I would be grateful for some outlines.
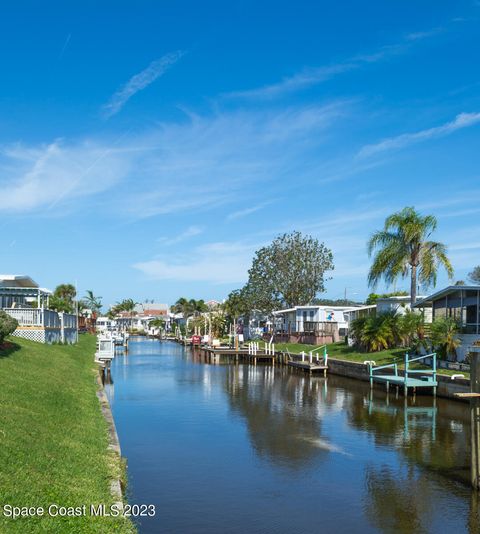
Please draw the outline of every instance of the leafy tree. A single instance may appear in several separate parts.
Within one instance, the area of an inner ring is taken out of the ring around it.
[[[199,315],[202,313],[208,312],[209,310],[208,306],[204,301],[203,299],[198,300],[192,299],[190,299],[189,304],[190,309],[194,316],[195,315]]]
[[[451,356],[456,360],[457,356],[456,349],[460,346],[461,341],[458,335],[460,328],[458,322],[451,318],[437,318],[431,325],[431,339],[434,346],[441,355],[447,358]]]
[[[472,271],[468,274],[468,279],[471,283],[476,284],[480,284],[480,265],[474,267]]]
[[[196,316],[200,314],[208,311],[208,307],[203,299],[198,300],[192,299],[187,299],[181,296],[171,308],[174,313],[181,313],[185,319],[192,316]]]
[[[347,299],[330,299],[316,298],[311,301],[311,304],[315,305],[336,306],[359,306],[363,304],[363,303]]]
[[[246,286],[245,291],[252,296],[252,303],[256,309],[269,312],[285,305],[292,306],[310,303],[318,293],[324,291],[325,272],[333,269],[333,255],[330,249],[311,236],[305,236],[296,231],[289,234],[284,234],[278,237],[269,245],[258,250],[255,254],[249,273],[249,279]]]
[[[368,243],[368,252],[370,256],[375,252],[368,279],[370,285],[374,288],[383,277],[388,285],[400,278],[410,277],[410,286],[411,304],[416,303],[417,281],[426,288],[436,284],[438,266],[442,265],[451,279],[453,275],[453,269],[446,253],[446,245],[428,239],[437,227],[437,219],[432,215],[422,216],[412,207],[406,207],[401,211],[393,214],[386,219],[383,229],[374,233]]]
[[[222,307],[229,321],[235,324],[239,317],[244,315],[248,315],[252,308],[250,300],[251,300],[245,287],[241,289],[233,290],[228,296]]]
[[[149,325],[154,327],[157,328],[164,329],[165,325],[165,320],[161,318],[155,318],[149,322]]]
[[[7,336],[14,332],[18,325],[18,321],[2,310],[0,310],[0,347],[4,341]]]

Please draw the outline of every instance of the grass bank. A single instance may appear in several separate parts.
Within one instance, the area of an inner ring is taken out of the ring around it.
[[[113,532],[128,533],[136,532],[131,522],[123,518],[93,517],[89,514],[89,504],[103,504],[108,506],[114,503],[110,491],[110,483],[113,477],[122,475],[121,461],[108,448],[107,427],[96,396],[96,384],[93,357],[95,349],[95,337],[83,334],[77,346],[54,345],[50,346],[10,337],[8,347],[0,352],[0,532],[66,532],[84,533]],[[73,507],[86,506],[86,514],[79,517],[51,517],[46,514],[42,517],[12,519],[5,517],[5,504],[47,508],[52,504]]]

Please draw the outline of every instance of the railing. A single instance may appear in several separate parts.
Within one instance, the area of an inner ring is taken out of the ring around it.
[[[5,308],[4,310],[7,314],[16,319],[19,325],[26,325],[43,326],[43,315],[41,309],[23,308]]]
[[[60,328],[61,324],[59,315],[57,312],[50,310],[39,310],[42,312],[43,318],[43,326],[49,328]]]
[[[318,363],[322,360],[324,365],[327,365],[328,359],[327,345],[322,345],[311,351],[307,353],[303,351],[298,354],[290,354],[287,349],[287,352],[290,360],[295,361],[295,360],[304,362],[308,361],[311,364],[315,362]],[[313,354],[318,351],[322,351],[322,354],[319,359],[319,354]]]
[[[414,374],[430,375],[432,376],[422,377],[420,378],[427,378],[427,381],[431,381],[436,382],[436,353],[432,353],[412,358],[409,358],[408,352],[406,353],[404,363],[405,361],[405,383],[407,383],[409,375]],[[416,370],[408,368],[412,362],[423,360],[427,358],[432,358],[432,370],[418,369]]]
[[[76,329],[77,325],[77,319],[76,315],[72,314],[64,313],[62,314],[63,320],[63,327],[65,328]]]
[[[46,310],[38,308],[4,308],[5,312],[17,320],[20,326],[37,326],[59,328],[60,326],[60,319],[58,313],[50,310]]]
[[[411,358],[408,353],[405,353],[404,360],[404,371],[403,380],[406,386],[408,383],[408,379],[413,377],[410,376],[419,374],[422,375],[419,379],[426,379],[427,382],[436,382],[436,353],[432,353]],[[398,377],[398,363],[392,363],[374,367],[370,361],[369,364],[369,371],[370,383],[373,384],[374,376],[374,372],[382,369],[393,368],[394,372],[393,376]],[[414,362],[427,359],[431,359],[431,369],[411,369],[410,364]]]
[[[63,328],[77,329],[77,315],[65,313],[61,314],[52,310],[37,308],[4,308],[5,312],[17,320],[20,326],[36,326],[48,328],[61,328],[63,320]]]
[[[387,364],[379,366],[373,367],[371,363],[370,361],[369,366],[369,371],[370,383],[373,387],[374,372],[382,369],[393,368],[394,370],[394,376],[398,377],[398,365],[397,363]]]
[[[326,335],[330,335],[334,333],[337,327],[337,323],[325,321],[320,322],[318,321],[298,321],[296,322],[286,322],[276,327],[277,333],[300,334],[299,333],[307,334]]]

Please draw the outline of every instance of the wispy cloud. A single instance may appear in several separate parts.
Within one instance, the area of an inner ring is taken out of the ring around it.
[[[173,256],[136,263],[132,266],[154,280],[169,280],[203,282],[208,282],[216,284],[224,284],[243,283],[247,279],[252,256],[254,251],[258,245],[239,242],[215,242],[206,244],[189,251],[187,256]]]
[[[322,158],[322,146],[332,129],[336,129],[350,112],[351,103],[341,101],[321,106],[304,105],[288,107],[281,111],[264,109],[249,111],[241,110],[202,115],[190,115],[190,120],[179,123],[164,123],[150,133],[139,136],[136,143],[129,143],[128,150],[136,168],[136,179],[142,183],[142,189],[129,191],[130,201],[123,209],[129,211],[134,218],[139,218],[188,210],[196,211],[215,208],[242,198],[247,189],[278,180],[286,173],[296,170],[296,179],[300,180],[309,169],[309,165],[303,165],[302,161],[310,161],[310,154],[318,160]]]
[[[251,214],[259,211],[265,207],[273,203],[275,201],[273,200],[254,205],[237,211],[232,212],[227,216],[227,220],[233,220],[245,217]]]
[[[0,180],[1,193],[0,212],[25,212],[56,205],[60,200],[64,204],[72,199],[94,195],[111,187],[128,174],[130,169],[128,160],[102,143],[87,141],[76,144],[67,144],[59,139],[49,144],[31,147],[19,144],[11,145],[0,148]]]
[[[71,38],[71,34],[70,32],[67,36],[63,46],[59,55],[59,59],[63,59],[62,58],[70,42]]]
[[[307,68],[300,72],[292,76],[284,78],[279,82],[248,90],[230,92],[224,96],[231,98],[254,99],[272,99],[315,85],[319,84],[331,79],[340,74],[361,68],[362,66],[378,62],[389,58],[407,51],[414,43],[433,36],[442,31],[442,28],[436,28],[428,31],[418,32],[407,34],[400,43],[391,45],[386,45],[371,53],[367,54],[361,54],[353,56],[336,64],[313,68]]]
[[[184,231],[173,237],[159,237],[158,242],[165,246],[168,246],[179,243],[183,241],[187,240],[192,237],[202,234],[204,230],[203,228],[198,226],[194,225],[190,226]]]
[[[405,38],[408,41],[417,41],[423,39],[424,39],[435,36],[444,31],[444,29],[440,27],[438,27],[430,30],[424,31],[413,32],[406,35]]]
[[[385,139],[381,142],[364,146],[357,154],[357,158],[365,158],[389,151],[396,150],[427,140],[445,136],[456,131],[476,124],[480,122],[480,113],[460,113],[453,120],[442,125],[412,133],[408,133]]]
[[[184,51],[178,51],[167,54],[160,58],[154,61],[146,68],[134,76],[112,96],[109,102],[104,106],[102,110],[104,118],[108,118],[119,112],[130,98],[138,92],[142,90],[152,83],[161,76],[184,55]]]
[[[197,212],[222,206],[239,199],[246,189],[279,180],[294,171],[296,181],[304,179],[314,165],[322,160],[326,152],[325,143],[341,125],[343,119],[351,114],[351,102],[339,101],[323,105],[300,105],[288,107],[281,111],[265,109],[260,110],[216,111],[202,115],[190,114],[188,121],[165,122],[143,131],[128,132],[113,140],[104,136],[77,141],[57,140],[48,144],[0,146],[0,212],[25,212],[48,208],[53,214],[59,212],[67,205],[78,210],[86,208],[82,203],[71,201],[82,197],[93,197],[109,189],[108,204],[103,208],[124,216],[124,221],[189,210]],[[233,218],[243,217],[249,213],[236,213]]]

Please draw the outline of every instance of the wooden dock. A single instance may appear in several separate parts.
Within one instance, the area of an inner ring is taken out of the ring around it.
[[[296,368],[301,369],[310,373],[322,371],[325,377],[327,373],[328,366],[324,364],[320,363],[312,362],[314,363],[298,361],[291,360],[287,362],[288,366]]]
[[[259,362],[269,363],[274,366],[277,356],[277,355],[260,351],[253,353],[247,349],[238,349],[226,347],[221,347],[193,346],[195,353],[200,355],[207,363],[220,363],[220,361],[239,363],[241,361],[246,361],[255,365]]]
[[[314,372],[322,372],[326,378],[328,367],[328,354],[326,344],[313,350],[308,353],[302,352],[299,354],[289,354],[289,358],[287,362],[288,366],[306,371],[310,374]],[[321,354],[315,352],[321,350]]]

